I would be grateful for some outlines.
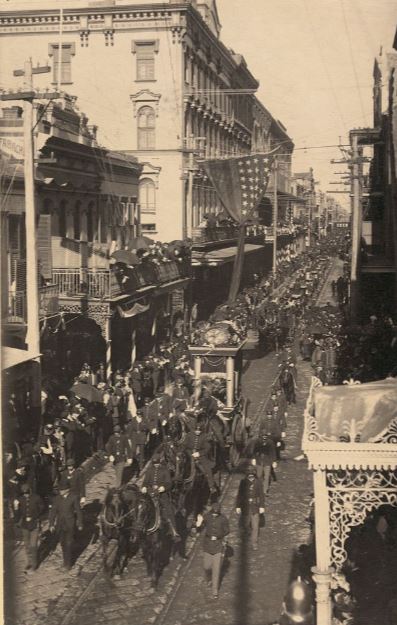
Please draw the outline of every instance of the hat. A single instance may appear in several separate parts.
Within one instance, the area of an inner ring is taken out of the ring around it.
[[[119,425],[115,425],[113,429],[114,433],[121,432],[121,427]]]
[[[69,466],[74,467],[75,465],[75,463],[73,459],[72,458],[68,458],[66,462],[66,466],[69,467]]]

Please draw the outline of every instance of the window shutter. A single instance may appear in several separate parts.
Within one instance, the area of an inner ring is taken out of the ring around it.
[[[52,279],[52,260],[51,237],[51,215],[47,215],[41,214],[39,217],[39,221],[37,230],[37,234],[38,256],[42,274],[45,279]]]

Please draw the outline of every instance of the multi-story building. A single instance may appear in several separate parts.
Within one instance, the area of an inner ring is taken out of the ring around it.
[[[351,285],[351,306],[353,315],[366,317],[373,312],[394,314],[397,302],[397,220],[396,203],[397,199],[396,168],[397,141],[396,136],[396,95],[395,76],[397,69],[397,52],[382,52],[375,60],[373,73],[374,85],[374,125],[369,128],[357,128],[350,131],[352,158],[350,162],[351,184],[352,242]],[[397,33],[392,47],[397,51]]]
[[[30,56],[36,59],[49,59],[52,66],[52,83],[77,96],[81,107],[98,124],[100,141],[109,147],[134,154],[144,164],[139,187],[142,216],[142,229],[159,239],[170,240],[190,235],[192,227],[197,226],[206,212],[215,212],[220,207],[214,191],[196,168],[194,155],[211,157],[251,152],[253,124],[252,94],[258,86],[243,57],[227,48],[219,39],[220,27],[215,0],[191,0],[183,2],[152,0],[148,3],[109,0],[105,2],[73,1],[65,2],[51,1],[22,3],[11,0],[0,13],[0,41],[4,82],[9,87],[18,87],[20,80],[12,74]],[[49,87],[47,75],[35,76],[37,88]]]
[[[136,158],[122,156],[99,147],[95,137],[96,128],[88,126],[88,120],[74,109],[74,98],[64,97],[47,104],[37,101],[34,129],[36,149],[34,189],[37,218],[36,240],[38,257],[40,321],[40,345],[42,372],[61,375],[65,364],[81,366],[83,360],[101,362],[111,358],[110,328],[117,326],[115,298],[119,305],[131,296],[123,292],[111,271],[110,256],[112,249],[123,249],[139,232],[138,187],[140,168]],[[3,104],[0,131],[2,200],[1,211],[2,240],[1,253],[2,285],[1,293],[2,313],[2,343],[8,390],[12,393],[14,385],[18,386],[18,397],[37,397],[37,376],[33,375],[39,354],[31,354],[30,345],[25,345],[31,292],[27,279],[24,170],[23,163],[23,110],[11,101]],[[65,330],[62,346],[56,331],[60,327]]]

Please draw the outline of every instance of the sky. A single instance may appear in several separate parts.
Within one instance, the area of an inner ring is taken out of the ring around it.
[[[347,143],[350,128],[372,126],[372,75],[374,59],[383,45],[383,51],[391,51],[397,23],[397,0],[217,0],[218,13],[222,25],[221,36],[222,42],[244,56],[250,70],[260,83],[257,95],[273,116],[283,123],[296,146],[293,163],[293,172],[306,171],[312,166],[321,191],[343,190],[344,186],[330,185],[328,182],[340,180],[340,176],[333,173],[343,171],[344,165],[330,165],[331,158],[341,158],[339,147],[324,149],[297,149],[306,147],[338,144],[340,137],[343,145]],[[348,195],[337,194],[334,198],[348,206]]]

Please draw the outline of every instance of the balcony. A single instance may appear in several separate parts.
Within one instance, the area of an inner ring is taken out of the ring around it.
[[[52,270],[52,278],[59,291],[59,296],[64,299],[69,298],[82,298],[86,297],[103,300],[116,298],[124,295],[138,293],[150,287],[154,288],[169,283],[188,278],[189,270],[185,263],[179,264],[174,261],[163,265],[157,266],[150,263],[140,265],[131,269],[127,268],[123,271],[99,269],[90,269],[82,270],[78,269],[56,268]]]
[[[91,270],[83,271],[79,269],[57,268],[52,270],[52,278],[54,282],[59,290],[59,296],[64,297],[87,296],[100,299],[108,298],[112,296],[111,289],[111,273],[109,269]]]

